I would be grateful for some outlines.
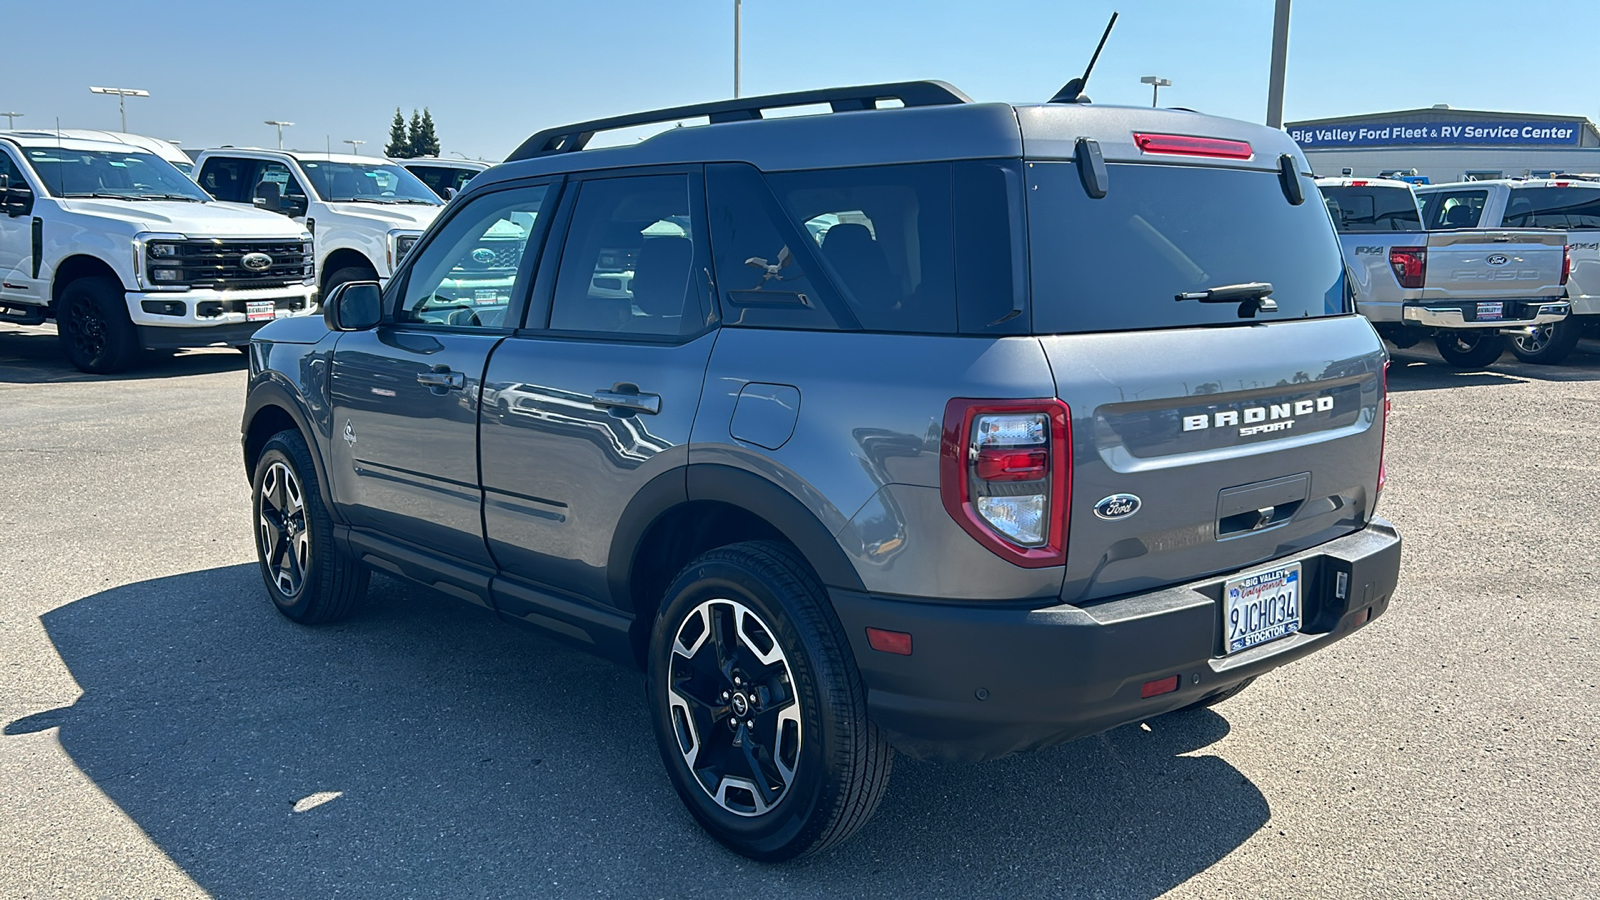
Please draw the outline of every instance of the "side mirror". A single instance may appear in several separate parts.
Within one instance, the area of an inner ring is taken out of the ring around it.
[[[306,197],[295,195],[288,195],[282,199],[279,212],[291,218],[307,215],[308,201]]]
[[[323,301],[323,311],[325,323],[330,330],[347,332],[367,330],[377,326],[382,318],[381,290],[377,282],[363,281],[353,281],[339,285]]]

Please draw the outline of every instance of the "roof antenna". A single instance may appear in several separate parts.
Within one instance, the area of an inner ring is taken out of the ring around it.
[[[1118,17],[1118,12],[1113,12],[1112,16],[1082,77],[1072,79],[1051,98],[1049,102],[1054,103],[1089,103],[1089,98],[1083,92],[1092,71]]]

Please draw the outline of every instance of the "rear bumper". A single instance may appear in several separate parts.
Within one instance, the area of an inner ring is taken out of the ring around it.
[[[870,714],[898,749],[916,757],[975,762],[1078,738],[1183,707],[1333,643],[1385,611],[1398,581],[1401,538],[1389,522],[1376,518],[1366,529],[1292,556],[1250,567],[1250,571],[1296,561],[1304,565],[1303,631],[1226,657],[1222,657],[1220,595],[1230,573],[1167,589],[1083,606],[1061,605],[1033,608],[923,602],[832,590],[834,606],[848,634],[867,687]],[[904,657],[870,649],[864,632],[868,626],[912,634],[913,654]],[[1177,691],[1147,699],[1140,698],[1143,684],[1175,675],[1180,679]],[[1345,575],[1345,597],[1337,596],[1338,575]]]
[[[1403,319],[1407,324],[1452,330],[1469,329],[1511,329],[1550,324],[1564,320],[1571,312],[1571,305],[1565,300],[1544,301],[1536,300],[1484,301],[1502,304],[1503,316],[1497,319],[1478,319],[1477,314],[1480,303],[1475,301],[1445,304],[1430,302],[1408,303],[1403,309]]]

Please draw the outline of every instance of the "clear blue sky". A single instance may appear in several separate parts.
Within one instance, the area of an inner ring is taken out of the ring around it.
[[[151,5],[97,0],[33,3],[3,2],[5,61],[0,66],[0,110],[23,111],[17,126],[117,128],[116,99],[89,94],[91,84],[149,89],[153,97],[128,101],[129,130],[181,141],[186,148],[274,143],[275,131],[263,119],[291,119],[285,144],[314,150],[346,138],[365,139],[364,153],[380,153],[394,109],[431,108],[444,149],[499,160],[532,131],[562,122],[731,96],[733,0],[452,0],[209,2],[177,0]],[[923,0],[744,0],[743,89],[748,94],[920,77],[946,79],[980,100],[1039,101],[1081,70],[1112,8],[1122,13],[1088,90],[1098,103],[1149,103],[1142,74],[1171,78],[1162,102],[1259,122],[1264,117],[1273,0]],[[1294,0],[1285,109],[1289,120],[1433,105],[1600,117],[1600,81],[1594,55],[1582,48],[1600,31],[1600,0]]]

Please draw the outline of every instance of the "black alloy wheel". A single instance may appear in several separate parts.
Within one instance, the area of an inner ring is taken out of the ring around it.
[[[56,306],[57,330],[64,354],[77,369],[90,374],[113,374],[125,370],[133,361],[139,350],[137,332],[129,317],[121,285],[109,278],[89,277],[75,280],[65,288]]]
[[[882,799],[891,772],[892,752],[885,737],[867,717],[864,687],[852,652],[821,582],[792,547],[777,542],[744,542],[707,552],[690,563],[668,589],[650,637],[647,690],[659,751],[678,796],[702,827],[732,850],[757,860],[778,861],[821,851],[847,839],[865,823]]]
[[[253,481],[253,509],[258,563],[267,591],[278,610],[289,619],[308,625],[329,622],[348,616],[365,592],[371,572],[364,565],[340,549],[332,539],[334,525],[320,494],[316,472],[309,447],[298,430],[277,433],[266,442],[256,463]]]
[[[731,599],[710,599],[699,604],[686,616],[674,638],[669,665],[667,692],[677,746],[685,764],[707,796],[721,808],[738,816],[757,816],[768,812],[781,801],[794,781],[804,735],[791,667],[767,624],[753,610]]]

